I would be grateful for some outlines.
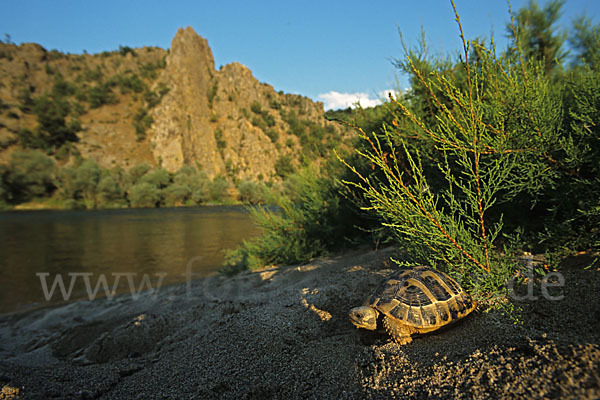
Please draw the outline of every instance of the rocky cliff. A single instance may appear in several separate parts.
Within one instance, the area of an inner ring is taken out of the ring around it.
[[[35,139],[48,134],[41,125],[39,99],[45,96],[65,109],[65,125],[77,127],[77,141],[53,150],[60,163],[73,163],[74,156],[94,159],[103,167],[120,166],[126,168],[142,163],[161,166],[172,173],[185,165],[193,165],[205,171],[210,178],[221,175],[236,179],[267,180],[279,178],[282,168],[294,166],[307,159],[319,159],[340,142],[344,134],[338,126],[325,120],[323,106],[304,97],[276,92],[270,85],[259,82],[248,68],[236,62],[215,70],[213,55],[207,41],[188,27],[177,32],[168,51],[157,48],[132,49],[124,46],[117,51],[93,55],[72,55],[46,50],[35,44],[0,43],[0,163],[7,163],[11,151],[37,143]]]

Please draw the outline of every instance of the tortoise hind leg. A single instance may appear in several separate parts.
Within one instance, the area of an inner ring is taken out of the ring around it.
[[[391,319],[387,316],[385,316],[383,322],[386,332],[391,336],[394,341],[401,345],[402,345],[412,342],[411,334],[411,330],[406,326],[395,321]]]

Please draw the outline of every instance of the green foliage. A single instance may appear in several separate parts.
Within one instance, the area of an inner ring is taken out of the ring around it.
[[[238,183],[237,188],[239,193],[238,198],[241,202],[245,204],[249,204],[253,205],[266,203],[269,195],[268,189],[264,183],[257,183],[249,180],[245,180]]]
[[[251,104],[250,109],[253,113],[258,114],[262,114],[263,111],[262,110],[261,104],[257,101],[253,101]]]
[[[281,197],[276,198],[277,209],[258,207],[251,209],[252,218],[264,233],[257,238],[243,243],[239,248],[227,254],[226,266],[252,269],[266,265],[304,263],[318,255],[326,254],[329,249],[341,246],[344,242],[344,237],[350,230],[349,224],[350,218],[342,211],[339,200],[337,183],[333,180],[320,175],[315,168],[305,168],[296,177],[295,192],[293,197]]]
[[[527,6],[520,9],[514,17],[513,22],[507,26],[507,30],[514,43],[510,50],[512,55],[523,56],[528,60],[540,62],[544,71],[548,77],[553,69],[561,64],[567,53],[562,48],[567,36],[565,32],[557,33],[555,26],[561,15],[565,0],[554,0],[548,1],[542,10],[536,0],[529,0]]]
[[[101,82],[103,75],[102,71],[99,65],[98,67],[97,65],[96,69],[92,70],[86,67],[83,73],[83,79],[87,82],[91,82],[95,81],[97,82]]]
[[[271,128],[266,130],[265,133],[273,143],[277,142],[279,135],[278,131],[275,129]]]
[[[569,38],[569,42],[576,52],[575,65],[589,65],[593,70],[597,70],[600,66],[600,25],[593,26],[589,18],[585,16],[579,16],[573,23],[574,32],[572,32]]]
[[[72,167],[65,167],[58,171],[58,180],[59,192],[62,199],[68,201],[72,208],[82,208],[93,209],[97,208],[99,204],[100,194],[98,188],[102,173],[101,169],[95,161],[91,160],[84,160],[80,165]]]
[[[154,91],[144,88],[144,100],[147,106],[143,107],[140,107],[133,117],[133,122],[132,122],[136,132],[136,141],[144,141],[146,137],[146,130],[149,129],[154,121],[152,117],[149,113],[149,110],[159,104],[163,97],[165,95],[169,92],[169,88],[165,84],[161,82]]]
[[[128,182],[130,185],[134,185],[138,183],[144,175],[152,169],[151,166],[145,163],[143,163],[135,166],[129,169],[128,173]]]
[[[135,129],[136,133],[136,140],[141,141],[145,140],[146,136],[146,130],[149,129],[154,121],[151,115],[149,114],[147,109],[141,106],[136,113],[133,118],[133,125]]]
[[[88,159],[83,161],[76,171],[74,184],[83,199],[86,208],[97,208],[98,185],[101,177],[101,170],[97,163],[93,160]]]
[[[296,136],[301,136],[305,131],[305,126],[297,117],[295,110],[290,110],[289,112],[285,113],[282,111],[281,115],[285,122],[289,125],[290,129],[290,133]]]
[[[158,70],[163,69],[166,65],[166,61],[163,59],[153,63],[149,62],[141,65],[140,69],[142,77],[146,79],[155,80],[158,76]]]
[[[208,105],[209,103],[209,108],[212,108],[214,100],[218,91],[218,81],[215,81],[207,93]]]
[[[265,133],[269,127],[274,127],[276,122],[274,117],[266,110],[263,110],[261,104],[257,101],[253,101],[251,105],[251,111],[256,115],[252,117],[251,121],[253,125],[258,127],[262,129]]]
[[[275,99],[271,99],[269,102],[269,106],[273,109],[276,110],[280,110],[281,108],[281,104],[277,101]]]
[[[8,169],[5,165],[0,165],[0,210],[7,208],[9,203],[11,200],[11,196],[12,194],[9,186],[8,177]]]
[[[132,54],[130,55],[135,56],[137,55],[135,51],[135,50],[128,46],[124,46],[120,45],[119,48],[119,53],[121,56],[125,56],[128,54]]]
[[[32,91],[32,87],[28,87],[26,88],[22,88],[20,89],[17,97],[20,103],[19,108],[22,112],[26,113],[31,111],[34,105],[34,101],[32,97],[31,96]]]
[[[65,81],[61,73],[54,76],[54,84],[52,90],[52,98],[62,98],[70,96],[76,93],[77,88],[73,83]]]
[[[16,151],[11,154],[8,170],[4,171],[3,176],[3,184],[5,192],[4,196],[12,203],[18,203],[50,195],[55,188],[53,175],[54,173],[55,165],[51,158],[36,150],[29,150],[25,151]]]
[[[513,34],[515,41],[507,53],[497,56],[493,44],[486,48],[480,40],[464,41],[463,53],[459,59],[428,59],[424,40],[420,50],[406,50],[406,59],[395,64],[410,75],[411,90],[393,101],[371,110],[346,110],[328,113],[329,118],[347,121],[350,117],[361,120],[352,124],[360,129],[355,158],[341,157],[355,177],[345,178],[350,198],[381,219],[384,228],[393,235],[410,263],[428,263],[447,270],[478,296],[493,296],[505,292],[507,279],[518,269],[515,250],[536,247],[540,251],[568,245],[572,250],[600,246],[600,184],[600,146],[597,122],[600,117],[600,80],[594,59],[594,29],[588,23],[579,22],[579,65],[557,80],[564,34],[556,34],[554,26],[563,2],[552,2],[542,11],[531,1],[529,7],[519,13]],[[526,233],[515,246],[508,247],[502,231]],[[297,124],[289,114],[284,117],[292,125]]]
[[[114,104],[118,103],[118,99],[112,90],[110,83],[98,83],[88,89],[87,93],[87,97],[89,104],[91,108],[98,108],[102,106],[108,104]]]
[[[210,185],[209,192],[209,197],[211,201],[218,202],[227,202],[230,198],[229,192],[230,184],[225,177],[221,176],[216,176],[213,180]]]
[[[266,130],[267,126],[263,119],[259,116],[254,116],[251,121],[252,125],[253,125],[263,130],[264,131]]]
[[[150,184],[158,189],[162,189],[169,185],[170,179],[170,174],[164,169],[159,167],[146,173],[139,181],[141,183],[146,183]]]
[[[98,205],[102,208],[110,208],[125,207],[127,204],[124,198],[124,192],[112,175],[104,175],[99,181],[97,186],[98,196]]]
[[[69,113],[70,109],[68,102],[59,98],[53,98],[43,95],[36,99],[33,106],[33,111],[36,115],[38,120],[38,126],[35,131],[23,130],[19,131],[19,140],[24,147],[39,148],[46,150],[55,150],[67,142],[77,141],[76,132],[80,130],[79,122],[75,120],[67,122],[66,118]]]
[[[216,143],[217,148],[221,153],[222,155],[223,150],[226,148],[227,144],[224,138],[224,137],[223,133],[221,129],[218,129],[214,131],[214,136]]]
[[[163,190],[164,201],[165,205],[169,207],[180,206],[186,204],[191,197],[192,193],[190,186],[178,183],[174,183]]]
[[[185,198],[185,202],[200,205],[210,200],[210,193],[211,181],[203,171],[198,171],[193,166],[183,165],[175,174],[173,178],[173,185],[185,188],[189,188],[189,192]],[[169,194],[165,194],[165,201],[168,206],[169,203]],[[185,189],[178,189],[175,193],[183,193]]]
[[[138,93],[142,93],[146,88],[145,84],[138,75],[133,73],[130,73],[126,75],[119,75],[115,78],[122,94],[125,94],[131,92]]]
[[[146,103],[149,109],[150,109],[154,107],[159,104],[162,98],[162,95],[158,92],[146,89],[144,92],[144,100]]]
[[[156,207],[160,204],[161,198],[161,193],[159,188],[152,184],[147,182],[142,182],[134,185],[130,188],[128,196],[130,203],[131,207],[144,208],[151,208]]]
[[[562,98],[566,114],[562,120],[562,134],[556,146],[550,155],[554,176],[552,183],[544,191],[539,202],[546,212],[541,220],[543,229],[539,237],[546,247],[561,247],[568,243],[569,248],[584,249],[597,246],[600,237],[598,211],[598,198],[600,198],[600,144],[599,140],[600,132],[597,122],[600,117],[600,71],[587,68],[577,68],[567,75]]]
[[[274,166],[276,174],[280,177],[283,178],[295,172],[295,167],[293,166],[292,159],[290,155],[281,155],[276,161]]]

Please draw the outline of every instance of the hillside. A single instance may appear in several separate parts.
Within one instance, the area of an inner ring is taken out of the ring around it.
[[[0,164],[7,165],[13,152],[25,148],[42,148],[61,166],[74,164],[82,159],[93,159],[103,168],[121,167],[127,169],[143,163],[175,172],[185,165],[196,167],[210,178],[223,176],[233,180],[276,181],[305,160],[317,160],[341,141],[343,133],[338,126],[325,120],[323,106],[305,97],[277,92],[269,85],[258,81],[247,67],[235,62],[215,70],[213,55],[207,41],[188,27],[177,32],[169,50],[151,47],[137,48],[121,47],[118,51],[80,55],[64,54],[55,50],[49,51],[36,44],[0,43]]]

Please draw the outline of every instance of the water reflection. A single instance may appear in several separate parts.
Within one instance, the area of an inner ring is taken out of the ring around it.
[[[243,240],[257,234],[257,230],[246,212],[241,207],[207,207],[199,208],[87,211],[72,211],[66,212],[46,211],[7,213],[0,214],[0,312],[7,312],[26,305],[45,302],[38,272],[49,273],[48,281],[50,287],[56,274],[63,274],[67,286],[70,279],[68,272],[93,273],[91,280],[93,287],[99,274],[106,274],[110,286],[113,281],[112,273],[124,273],[151,274],[153,283],[156,279],[152,274],[166,273],[163,284],[181,282],[188,261],[194,257],[201,257],[200,261],[193,262],[193,272],[202,275],[213,273],[222,265],[224,249],[233,248]],[[85,285],[80,277],[75,283],[74,292],[77,297],[85,297]],[[127,287],[127,278],[120,279],[121,290]],[[58,289],[53,298],[61,299]]]

